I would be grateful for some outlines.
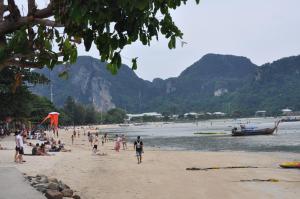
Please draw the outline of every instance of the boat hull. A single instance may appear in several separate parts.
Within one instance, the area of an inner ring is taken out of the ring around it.
[[[268,129],[264,129],[249,131],[234,131],[233,129],[232,134],[232,136],[248,136],[263,135],[272,135],[274,133],[275,129],[276,128],[269,129],[271,128],[266,128]]]

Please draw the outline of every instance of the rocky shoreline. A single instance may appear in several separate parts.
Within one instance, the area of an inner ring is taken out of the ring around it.
[[[47,199],[61,199],[66,198],[81,199],[81,197],[73,192],[76,192],[67,185],[65,184],[61,181],[55,178],[49,177],[45,175],[39,174],[35,176],[29,176],[25,175],[25,179],[29,181],[30,185],[32,186],[38,191],[43,193]]]

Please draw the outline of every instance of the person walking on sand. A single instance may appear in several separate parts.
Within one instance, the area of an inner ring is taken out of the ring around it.
[[[23,160],[24,148],[24,143],[23,139],[22,132],[18,132],[18,133],[16,137],[16,147],[17,155],[16,162],[18,163],[22,163],[26,161]]]
[[[141,139],[140,140],[140,136],[138,136],[136,141],[134,143],[134,149],[136,150],[136,154],[138,162],[139,165],[142,161],[143,145],[143,143]]]
[[[93,141],[93,136],[89,131],[88,133],[88,140],[90,144],[91,148],[92,147]]]
[[[108,134],[106,132],[104,135],[104,141],[105,143],[108,142]]]
[[[123,133],[122,138],[122,140],[123,150],[127,150],[127,143],[125,135]]]
[[[119,152],[121,145],[120,147],[121,143],[120,145],[121,141],[121,139],[117,134],[116,136],[115,145],[115,149],[118,153]]]
[[[15,150],[15,154],[14,159],[17,164],[18,160],[19,150],[18,145],[19,147],[17,137],[18,136],[20,132],[18,131],[16,131],[15,134],[15,143],[16,145]]]
[[[73,146],[74,140],[74,134],[71,135],[72,144]]]
[[[102,146],[104,146],[104,142],[106,141],[104,141],[105,139],[103,134],[101,138],[102,142]]]
[[[99,143],[98,134],[96,134],[94,140],[94,145],[92,150],[94,153],[95,154],[96,154],[98,150],[97,146],[98,148]]]

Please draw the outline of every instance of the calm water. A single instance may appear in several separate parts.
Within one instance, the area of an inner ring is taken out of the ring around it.
[[[294,152],[300,152],[300,122],[296,122],[280,123],[278,132],[275,135],[259,136],[231,137],[231,130],[233,126],[237,126],[241,123],[249,123],[249,125],[256,125],[260,127],[273,127],[276,118],[266,118],[262,119],[254,118],[247,119],[231,120],[233,119],[223,120],[218,120],[204,121],[196,123],[152,123],[139,126],[130,125],[129,127],[106,128],[102,130],[114,134],[126,134],[130,140],[134,140],[137,135],[141,136],[146,146],[159,147],[168,150],[168,149],[177,150],[190,150],[213,151],[256,151],[271,152],[275,151]],[[195,134],[193,133],[219,133],[216,135]]]

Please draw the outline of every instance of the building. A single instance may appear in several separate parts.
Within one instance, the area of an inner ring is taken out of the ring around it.
[[[137,118],[145,116],[160,118],[164,117],[162,115],[162,114],[155,112],[150,112],[148,113],[134,114],[127,114],[128,120],[131,120],[133,118]]]
[[[265,117],[266,115],[266,111],[264,110],[260,110],[255,112],[255,117]]]
[[[293,114],[293,111],[290,109],[287,108],[285,109],[280,110],[282,111],[282,115],[288,116]]]
[[[218,116],[225,116],[226,114],[222,112],[214,112],[213,115]]]

